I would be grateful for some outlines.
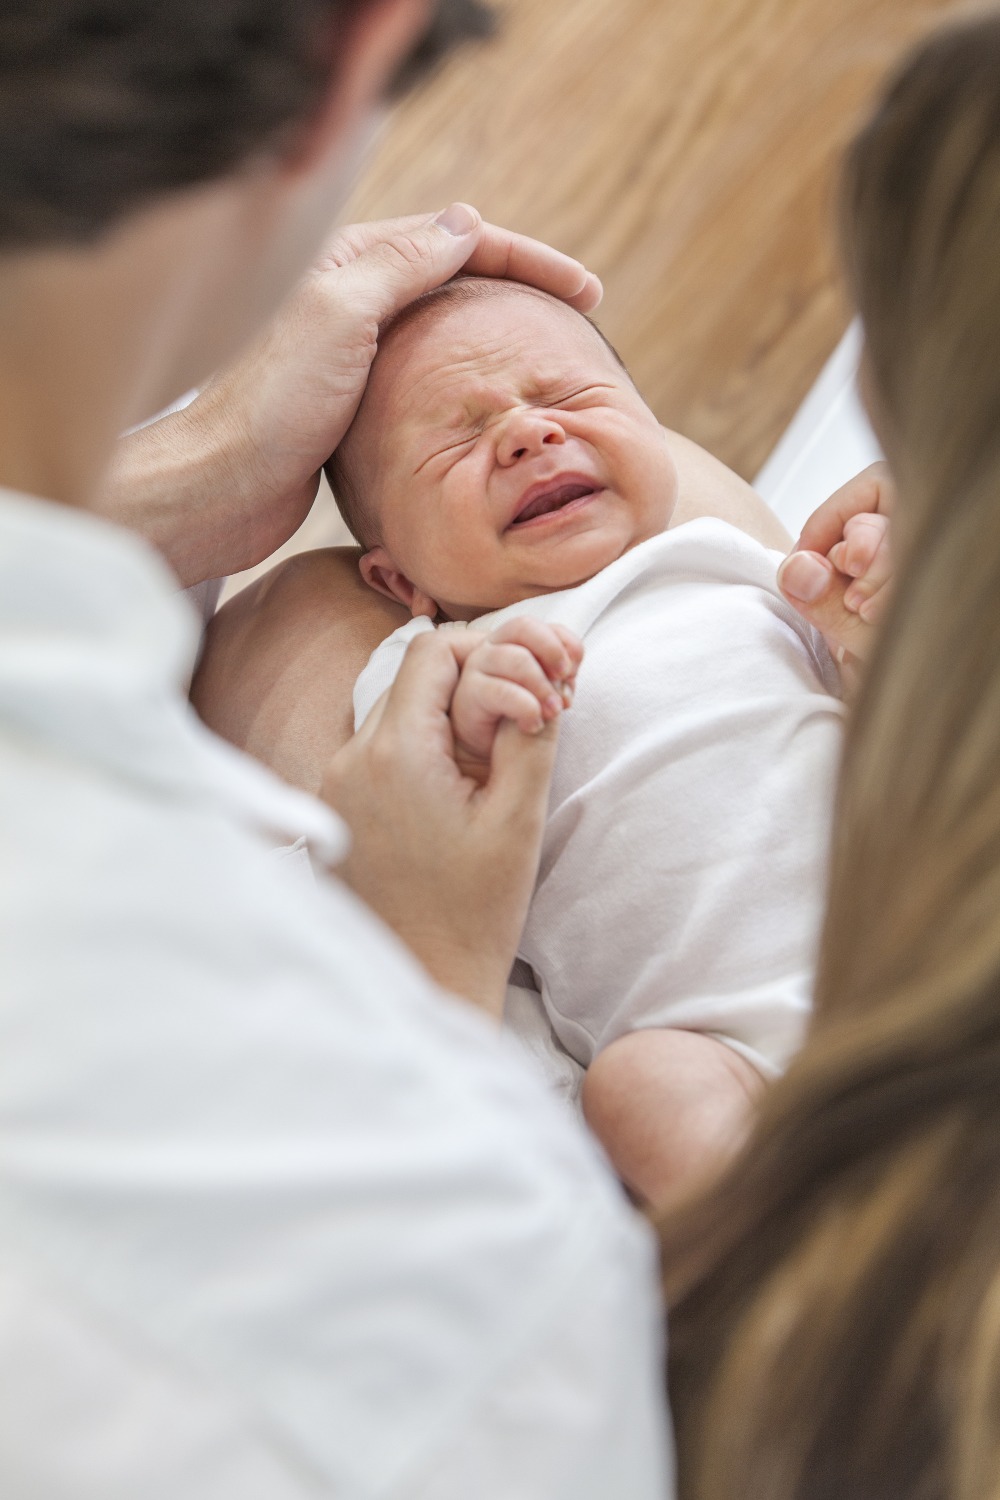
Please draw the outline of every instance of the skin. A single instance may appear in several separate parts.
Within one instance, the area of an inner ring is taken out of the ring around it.
[[[895,502],[895,488],[887,463],[876,463],[839,490],[811,516],[793,552],[779,569],[778,582],[786,598],[823,633],[842,669],[847,687],[854,687],[862,664],[871,653],[878,625],[890,600],[893,571],[890,538],[890,516]]]
[[[345,432],[361,399],[381,319],[467,265],[483,273],[515,270],[588,307],[599,298],[599,287],[579,263],[489,226],[467,207],[341,232],[312,272],[306,271],[336,213],[386,87],[429,18],[427,0],[381,0],[358,15],[343,34],[324,100],[283,155],[262,154],[228,177],[167,196],[123,218],[93,243],[6,255],[0,270],[0,483],[138,526],[188,582],[267,551],[288,535],[315,494],[320,462]],[[487,1007],[502,992],[532,888],[556,737],[501,734],[486,786],[464,777],[454,759],[447,712],[464,658],[460,644],[441,640],[414,654],[391,710],[330,763],[333,746],[326,746],[320,780],[331,801],[353,821],[356,844],[348,871],[371,906],[401,931],[437,982]],[[164,421],[116,449],[116,435],[215,370],[223,371],[188,414]],[[385,804],[405,806],[412,835],[389,852],[366,811]],[[301,398],[320,366],[329,372],[313,405]],[[457,851],[453,864],[437,860],[442,847]]]
[[[432,214],[342,231],[291,296],[334,217],[386,84],[428,17],[426,0],[382,0],[345,33],[324,102],[282,158],[262,156],[228,178],[169,196],[116,224],[97,243],[4,256],[0,281],[0,484],[98,513],[143,533],[188,585],[260,562],[294,532],[315,497],[319,468],[350,425],[365,385],[380,323],[400,306],[463,269],[534,281],[586,311],[600,299],[599,284],[577,263],[453,208],[447,227]],[[392,628],[380,601],[353,597],[354,559],[334,556],[274,580],[225,617],[214,637],[223,659],[228,628],[246,624],[253,649],[230,653],[230,667],[247,666],[240,724],[252,734],[279,681],[293,705],[317,682],[315,658],[309,658],[302,630],[284,630],[285,605],[334,588],[344,616],[327,634],[329,693],[322,679],[312,701],[328,717],[329,735],[305,732],[305,716],[260,738],[263,760],[286,757],[300,780],[355,811],[356,880],[444,985],[486,1004],[501,989],[530,890],[555,737],[502,734],[486,789],[461,775],[448,744],[447,713],[463,661],[447,643],[429,644],[414,655],[399,691],[367,735],[347,744],[344,692],[377,637]],[[193,409],[119,443],[116,436],[213,372],[219,371]],[[387,799],[407,810],[409,838],[386,850],[369,827],[373,810]],[[419,888],[430,870],[435,901],[406,908],[406,893]],[[465,854],[450,867],[436,852],[453,846]],[[318,615],[309,611],[310,650]],[[331,763],[340,735],[346,747]]]
[[[578,584],[690,512],[685,485],[705,478],[707,458],[663,430],[607,347],[584,319],[542,294],[500,288],[471,302],[432,304],[383,343],[342,459],[382,541],[360,558],[360,572],[381,600],[382,618],[371,617],[375,636],[406,613],[473,621],[487,610]],[[750,1064],[714,1038],[661,1029],[623,1038],[591,1065],[584,1095],[586,1118],[635,1194],[656,1203],[712,1169],[742,1137],[761,1080]],[[465,634],[469,650],[449,709],[459,765],[470,779],[486,780],[496,736],[505,720],[535,734],[569,707],[583,645],[562,628],[526,618],[507,622],[489,635]],[[224,725],[253,750],[288,721],[281,652],[266,634],[258,669],[269,682],[263,714]],[[519,526],[517,519],[526,494],[568,476],[593,482],[595,494]],[[313,565],[301,559],[259,590],[258,603],[266,613],[270,591],[292,585],[286,608],[308,635],[309,606],[294,574]],[[300,753],[310,758],[333,726],[328,697],[281,768],[296,770]],[[318,678],[329,680],[329,610],[322,610],[309,652]],[[195,685],[196,703],[205,704],[221,681],[214,639]],[[252,632],[259,613],[252,608],[241,615],[236,631]]]
[[[432,304],[391,338],[378,359],[348,442],[348,459],[356,489],[365,497],[381,542],[362,558],[362,573],[371,585],[416,613],[470,621],[484,612],[584,582],[632,547],[667,529],[676,503],[678,476],[661,426],[592,326],[567,308],[539,294],[510,289],[465,302]],[[554,512],[522,522],[517,517],[524,498],[534,487],[563,478],[589,483],[597,492]]]
[[[220,733],[249,749],[294,784],[313,790],[319,785],[331,744],[347,744],[352,737],[352,685],[375,646],[408,618],[410,610],[365,586],[359,573],[360,550],[340,547],[302,555],[284,564],[234,598],[213,620],[195,689],[198,703]],[[625,1036],[598,1056],[584,1081],[583,1108],[623,1178],[640,1198],[661,1205],[723,1161],[746,1131],[762,1082],[754,1070],[727,1047],[690,1032]],[[773,514],[744,482],[696,445],[672,432],[666,436],[679,479],[672,525],[707,514],[726,520],[772,548],[787,548],[789,540]],[[873,593],[886,588],[883,554],[879,546],[849,560],[856,573],[829,568],[823,598],[799,609],[824,632],[834,649],[848,641],[863,661],[874,641],[877,626],[847,609],[843,599],[855,580],[867,577]],[[883,514],[889,479],[883,465],[843,487],[809,522],[798,545],[825,558],[846,540],[852,518]]]

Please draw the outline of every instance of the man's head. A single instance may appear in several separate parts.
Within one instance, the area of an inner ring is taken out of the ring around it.
[[[472,0],[255,0],[3,0],[0,10],[0,293],[6,312],[0,355],[15,379],[44,381],[43,359],[66,373],[90,368],[93,398],[86,421],[95,457],[105,438],[163,406],[225,364],[274,313],[332,229],[381,102],[403,72],[408,75],[484,13]],[[84,492],[91,477],[77,455],[69,466],[81,472],[80,484],[32,465],[33,480],[61,495]]]
[[[355,46],[357,31],[385,19],[393,8],[406,13],[408,52],[393,63],[397,84],[407,83],[455,41],[488,30],[489,13],[473,0],[446,0],[434,7],[420,0],[119,0],[2,0],[0,24],[0,252],[86,242],[160,196],[233,173],[255,157],[292,152]]]
[[[356,422],[327,469],[336,495],[365,553],[361,569],[372,586],[406,604],[414,612],[462,618],[583,582],[637,543],[666,529],[676,497],[676,474],[659,424],[639,395],[617,354],[589,320],[547,295],[516,283],[469,278],[451,283],[415,303],[382,332],[380,348]]]

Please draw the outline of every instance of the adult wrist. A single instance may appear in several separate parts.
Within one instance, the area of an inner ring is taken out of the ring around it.
[[[507,981],[510,965],[499,963],[490,955],[464,948],[448,937],[428,934],[425,929],[411,937],[404,933],[399,934],[439,987],[471,1004],[498,1022],[502,1019],[506,998]]]
[[[268,554],[264,544],[255,542],[254,518],[269,509],[263,490],[264,475],[254,463],[250,445],[231,420],[221,393],[210,387],[190,406],[128,436],[120,441],[100,506],[101,514],[143,535],[162,554],[185,588],[251,566]]]

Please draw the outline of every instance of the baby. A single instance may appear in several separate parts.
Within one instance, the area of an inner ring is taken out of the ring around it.
[[[780,1071],[800,1040],[808,1008],[841,719],[836,670],[818,636],[784,603],[776,587],[777,555],[721,520],[684,520],[716,461],[661,427],[611,347],[590,321],[541,293],[513,283],[470,279],[454,282],[410,306],[383,334],[364,402],[328,470],[342,512],[364,551],[360,568],[369,585],[405,605],[414,617],[377,650],[354,690],[357,726],[388,687],[414,634],[447,625],[483,634],[463,669],[450,711],[458,753],[472,773],[486,765],[502,718],[530,732],[576,703],[563,724],[539,875],[508,998],[507,1020],[566,1094],[582,1092],[585,1112],[627,1182],[658,1198],[710,1163],[744,1122],[755,1083]]]

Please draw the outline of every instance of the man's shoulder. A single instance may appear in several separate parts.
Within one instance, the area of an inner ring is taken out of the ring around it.
[[[35,853],[39,876],[63,854],[63,876],[40,907],[44,883],[3,921],[13,963],[0,1011],[5,1066],[0,1103],[11,1130],[0,1188],[6,1227],[103,1324],[119,1327],[166,1365],[245,1398],[280,1445],[346,1492],[410,1493],[403,1480],[485,1421],[505,1381],[531,1368],[557,1404],[572,1389],[597,1424],[602,1361],[629,1369],[638,1328],[654,1321],[649,1246],[594,1150],[485,1020],[434,989],[392,937],[336,881],[285,883],[253,838],[190,810],[117,807],[115,829],[95,823]],[[574,1337],[591,1360],[586,1370],[565,1371]],[[633,1320],[627,1338],[616,1332],[617,1308]]]

